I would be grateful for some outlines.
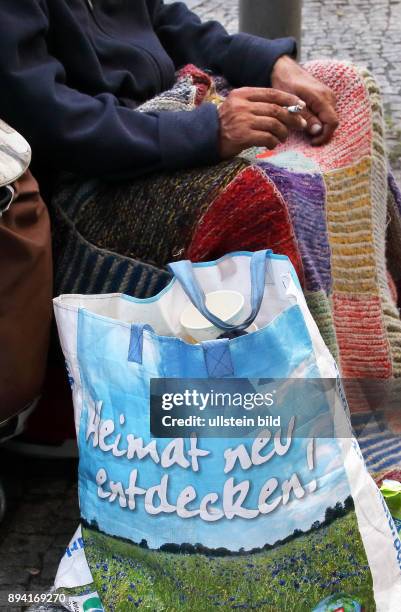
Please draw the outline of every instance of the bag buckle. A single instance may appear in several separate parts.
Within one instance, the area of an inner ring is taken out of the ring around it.
[[[7,186],[0,188],[0,219],[4,213],[8,211],[14,199],[15,195],[15,190],[11,185],[7,185]]]

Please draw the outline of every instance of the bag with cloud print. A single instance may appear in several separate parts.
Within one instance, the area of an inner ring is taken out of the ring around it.
[[[401,542],[380,492],[368,473],[350,427],[348,411],[335,364],[309,312],[292,264],[287,257],[261,251],[232,253],[214,262],[193,264],[187,261],[172,264],[173,280],[158,296],[142,300],[124,295],[63,295],[54,300],[57,323],[72,387],[79,452],[79,498],[82,523],[63,560],[55,587],[67,594],[70,609],[120,611],[131,610],[201,612],[220,610],[369,611],[399,612],[401,599]],[[222,291],[240,293],[244,303],[234,321],[213,310],[208,296]],[[196,342],[183,325],[183,314],[192,304],[208,324],[206,339]]]

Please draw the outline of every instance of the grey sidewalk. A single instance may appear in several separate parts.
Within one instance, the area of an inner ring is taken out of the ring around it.
[[[0,468],[6,467],[12,489],[12,510],[7,519],[0,527],[0,589],[37,590],[44,589],[50,585],[54,577],[59,559],[77,525],[78,513],[75,484],[76,463],[72,461],[25,459],[17,459],[0,451]],[[349,59],[367,66],[375,73],[384,94],[389,147],[391,160],[401,180],[401,0],[304,0],[304,32],[302,54],[304,60],[323,57]],[[237,28],[238,11],[236,0],[187,0],[204,19],[213,18],[221,20],[233,33]]]

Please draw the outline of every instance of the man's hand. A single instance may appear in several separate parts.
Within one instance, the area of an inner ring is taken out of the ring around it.
[[[274,66],[271,78],[272,86],[276,88],[298,96],[306,102],[306,108],[303,115],[307,121],[307,130],[312,138],[311,143],[316,146],[324,144],[329,141],[338,125],[338,117],[335,109],[336,105],[336,101],[334,93],[326,86],[311,75],[292,59],[288,56],[283,56],[279,58]]]
[[[253,146],[259,146],[274,149],[280,142],[284,142],[288,137],[289,129],[302,130],[306,129],[307,124],[305,119],[299,114],[291,113],[283,107],[297,105],[305,106],[305,103],[296,96],[273,89],[263,88],[241,88],[231,92],[219,108],[220,124],[220,154],[223,159],[230,159],[244,150]]]

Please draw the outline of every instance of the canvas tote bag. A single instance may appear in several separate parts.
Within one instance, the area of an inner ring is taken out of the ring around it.
[[[63,295],[54,300],[57,323],[71,383],[80,456],[79,494],[82,523],[63,558],[56,581],[57,592],[67,594],[66,607],[83,610],[90,606],[108,610],[207,611],[216,609],[299,610],[331,610],[336,609],[397,612],[401,598],[401,544],[381,494],[367,472],[357,442],[353,438],[335,364],[309,313],[293,267],[288,258],[266,251],[254,253],[238,252],[209,263],[178,262],[170,267],[176,278],[157,296],[144,300],[122,295]],[[240,379],[256,384],[281,384],[282,413],[294,404],[314,425],[315,435],[301,435],[299,426],[265,427],[263,435],[257,427],[253,435],[214,437],[201,434],[167,438],[151,435],[150,390],[155,380],[167,385],[203,381],[209,385],[236,385]],[[234,326],[220,321],[206,308],[205,293],[221,289],[241,291],[247,305],[241,322]],[[179,316],[190,301],[224,333],[222,338],[192,345],[184,340]],[[291,381],[301,383],[332,378],[339,390],[335,404],[328,406],[325,395],[294,393]],[[319,435],[319,423],[324,412],[333,418],[333,436]],[[254,322],[258,330],[237,335]]]

